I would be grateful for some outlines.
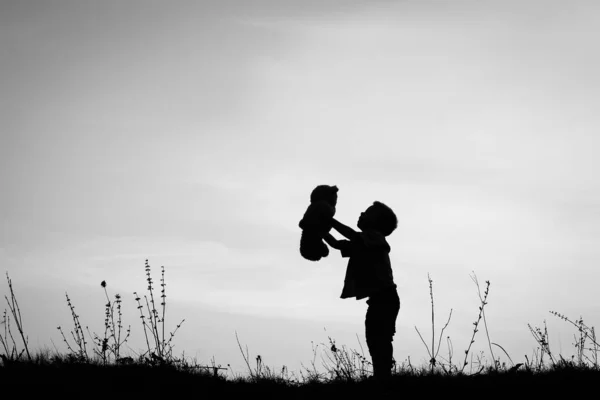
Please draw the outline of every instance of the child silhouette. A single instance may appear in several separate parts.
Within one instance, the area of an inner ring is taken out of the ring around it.
[[[332,218],[332,227],[347,239],[338,241],[329,233],[324,234],[323,238],[332,248],[340,250],[341,256],[349,258],[341,297],[342,299],[355,297],[357,301],[368,297],[367,301],[368,307],[365,320],[365,328],[366,340],[373,366],[373,376],[377,379],[386,379],[390,377],[393,361],[393,347],[392,343],[395,332],[395,325],[400,306],[400,301],[393,278],[389,254],[391,249],[385,238],[397,228],[397,218],[392,209],[380,202],[376,201],[359,215],[357,226],[362,231],[358,232]]]

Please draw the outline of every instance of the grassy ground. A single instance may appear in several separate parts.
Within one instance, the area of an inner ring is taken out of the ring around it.
[[[357,399],[378,397],[387,398],[398,398],[408,396],[484,396],[517,398],[565,395],[581,396],[595,389],[600,381],[600,370],[564,365],[540,371],[524,369],[512,372],[489,370],[475,375],[436,373],[428,370],[414,371],[399,371],[387,382],[379,382],[368,379],[308,379],[302,382],[274,376],[254,379],[250,377],[229,379],[205,370],[201,372],[169,365],[153,365],[138,363],[127,365],[104,365],[97,363],[42,359],[38,359],[32,362],[24,361],[9,363],[0,368],[0,381],[3,394],[35,396],[55,396],[74,395],[85,397],[149,398],[170,397],[181,395],[198,398],[241,398],[316,399],[334,398]]]
[[[574,320],[557,313],[552,314],[577,328],[575,356],[567,360],[551,351],[546,328],[528,326],[538,345],[537,351],[523,363],[514,364],[507,353],[510,364],[501,361],[492,351],[505,351],[502,347],[489,341],[485,311],[490,285],[488,281],[482,293],[476,277],[472,278],[478,289],[480,303],[470,346],[464,351],[465,359],[453,364],[439,355],[441,339],[451,319],[452,311],[438,338],[432,337],[426,341],[417,330],[430,357],[429,365],[415,367],[409,364],[396,365],[390,380],[384,382],[372,380],[369,360],[356,351],[337,346],[331,338],[323,360],[326,373],[318,372],[314,364],[297,375],[283,369],[277,373],[264,365],[258,355],[254,368],[238,341],[239,348],[248,368],[247,376],[236,376],[217,365],[201,365],[173,355],[173,339],[184,320],[171,332],[165,330],[166,287],[163,266],[160,282],[160,293],[155,294],[149,266],[146,261],[148,295],[135,294],[147,347],[145,351],[134,358],[122,353],[122,349],[129,337],[131,327],[124,328],[121,311],[121,297],[117,294],[111,300],[105,282],[100,283],[107,297],[104,331],[98,334],[83,330],[74,306],[67,294],[66,301],[72,315],[73,327],[66,334],[59,328],[68,352],[63,354],[47,351],[32,353],[29,349],[18,304],[10,279],[7,274],[9,294],[6,298],[9,309],[4,311],[0,336],[0,393],[4,396],[73,396],[89,398],[173,398],[179,395],[195,398],[224,398],[323,399],[328,398],[355,399],[448,396],[530,398],[544,396],[584,396],[593,391],[600,381],[599,346],[593,327],[588,327],[582,319]],[[467,360],[478,330],[485,330],[493,363],[472,369]],[[435,332],[433,282],[429,279],[432,314],[431,332]]]

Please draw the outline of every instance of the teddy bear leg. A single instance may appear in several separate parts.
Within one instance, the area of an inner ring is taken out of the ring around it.
[[[318,261],[321,257],[321,253],[318,247],[318,243],[314,240],[319,238],[312,233],[303,231],[300,242],[300,252],[303,257],[308,260],[313,261]]]

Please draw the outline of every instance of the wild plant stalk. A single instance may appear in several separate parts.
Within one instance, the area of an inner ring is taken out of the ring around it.
[[[302,372],[302,371],[299,372],[304,382],[320,382],[324,378],[324,374],[317,371],[316,364],[317,351],[319,344],[315,345],[311,340],[311,344],[313,353],[313,358],[311,361],[311,368],[305,367],[302,363],[302,366],[307,374],[306,378]]]
[[[164,266],[162,266],[161,269],[161,295],[162,317],[162,337],[164,341],[165,333],[164,327],[166,308],[166,286],[164,274],[165,273]]]
[[[130,324],[127,329],[125,338],[121,342],[121,334],[123,326],[122,323],[122,315],[121,304],[122,300],[119,294],[115,295],[118,316],[117,323],[117,335],[115,338],[113,335],[114,343],[114,350],[113,352],[116,360],[119,360],[121,357],[121,346],[126,343],[130,335],[131,329]]]
[[[540,352],[540,348],[536,348],[538,349],[533,349],[531,357],[531,359],[526,355],[524,356],[526,361],[525,363],[525,367],[527,371],[531,371],[535,372],[541,370],[543,365],[542,358],[539,354]]]
[[[23,349],[19,354],[17,347],[16,341],[15,341],[12,333],[10,321],[10,317],[5,309],[3,313],[3,318],[1,324],[4,325],[4,335],[0,334],[0,342],[4,349],[5,354],[1,355],[3,362],[12,361],[18,360],[22,355],[26,349]]]
[[[361,353],[359,354],[355,351],[353,351],[360,361],[360,367],[359,374],[362,376],[366,376],[367,371],[369,366],[371,367],[370,369],[372,372],[372,363],[368,361],[366,357],[364,355],[364,350],[359,338],[357,333],[357,335],[356,335],[359,346],[361,349]],[[394,369],[398,366],[397,365],[395,360],[392,356],[392,361]]]
[[[109,337],[113,337],[116,342],[117,339],[115,333],[114,308],[114,304],[111,302],[107,292],[106,286],[106,281],[102,281],[101,286],[104,290],[107,301],[105,309],[105,326],[104,337],[102,345],[102,350],[104,354],[108,349],[108,345]],[[120,297],[117,293],[117,301],[120,301]],[[110,336],[107,335],[110,330]]]
[[[597,340],[594,327],[588,327],[584,322],[582,316],[580,319],[573,321],[564,315],[554,311],[550,311],[551,314],[571,324],[576,327],[579,333],[579,338],[576,338],[575,346],[578,353],[578,362],[580,366],[585,365],[584,358],[596,369],[599,367],[598,360],[598,353],[600,350],[600,345]],[[585,345],[586,340],[590,341],[592,347],[586,348]],[[592,356],[591,358],[585,354],[585,350],[588,350]]]
[[[253,381],[257,381],[261,379],[261,371],[257,367],[256,372],[255,371],[254,373],[250,365],[249,359],[250,359],[247,346],[246,347],[246,351],[245,355],[244,352],[240,343],[237,332],[236,330],[235,334],[237,343],[245,363],[246,363],[250,375],[250,379]],[[262,359],[261,358],[259,354],[257,357],[257,362]]]
[[[71,346],[66,338],[62,329],[59,325],[57,328],[60,332],[63,339],[71,355],[76,356],[78,360],[82,360],[89,361],[89,357],[87,351],[87,343],[85,339],[85,335],[78,316],[75,311],[75,308],[70,299],[67,293],[65,293],[67,304],[71,312],[72,319],[74,324],[74,332],[73,329],[70,333],[77,347],[77,351]]]
[[[137,307],[140,311],[140,317],[142,321],[142,324],[146,342],[147,346],[147,353],[150,354],[151,352],[151,348],[150,344],[146,327],[147,327],[147,323],[145,318],[146,318],[143,312],[143,307],[140,303],[140,298],[137,292],[133,292],[133,293],[138,304],[138,307]]]
[[[348,356],[347,352],[344,347],[341,351],[337,347],[334,340],[330,337],[328,337],[329,341],[329,349],[332,355],[325,353],[328,359],[333,365],[329,364],[324,359],[324,366],[330,374],[333,379],[340,379],[351,380],[353,371],[351,367],[351,363]]]
[[[519,363],[515,365],[515,364],[510,356],[507,352],[503,347],[496,343],[490,343],[500,348],[508,358],[512,365],[511,369],[508,371],[512,372],[516,371],[519,367],[523,365],[523,363]]]
[[[489,291],[490,282],[486,280],[486,287],[483,298],[480,297],[481,304],[479,307],[479,312],[477,320],[473,323],[474,327],[473,334],[470,342],[467,349],[465,351],[465,358],[461,370],[461,374],[465,368],[468,364],[467,359],[471,348],[475,341],[475,336],[478,331],[478,327],[483,315],[485,305],[487,305],[487,298]]]
[[[218,378],[220,374],[218,374],[220,370],[226,370],[229,368],[225,368],[220,365],[222,364],[216,364],[216,362],[213,355],[211,359],[211,364],[210,366],[206,366],[198,365],[198,368],[211,369],[213,372],[213,377]]]
[[[104,290],[107,301],[105,306],[104,335],[103,339],[94,333],[93,337],[97,348],[93,350],[102,360],[105,365],[109,361],[111,353],[115,361],[121,360],[120,352],[121,346],[126,343],[130,335],[130,325],[127,330],[126,335],[122,341],[121,338],[122,326],[121,297],[118,293],[115,296],[115,301],[111,303],[106,287],[106,281],[102,281],[101,286]],[[115,306],[117,310],[117,320],[115,324]]]
[[[5,298],[11,312],[15,324],[22,340],[24,351],[27,355],[29,362],[32,358],[28,346],[28,338],[25,337],[21,313],[15,293],[13,288],[11,279],[9,277],[8,273],[6,273],[10,295],[10,300],[5,294]],[[3,321],[6,329],[4,339],[0,336],[3,346],[7,352],[7,358],[9,355],[5,341],[8,339],[7,332],[12,340],[15,351],[16,351],[16,342],[15,342],[10,329],[10,318],[7,318],[5,309]],[[15,358],[20,358],[23,353],[23,351]]]
[[[449,367],[449,370],[444,372],[452,373],[452,371],[454,367],[452,363],[452,357],[454,353],[453,345],[451,340],[449,336],[445,339],[447,340],[448,356],[448,360],[446,360],[447,363]],[[439,345],[438,348],[439,350]]]
[[[493,360],[494,368],[497,369],[499,365],[499,360],[496,360],[493,352],[492,345],[489,334],[485,313],[483,306],[486,300],[482,296],[480,286],[476,276],[474,272],[471,278],[476,285],[477,289],[478,296],[482,305],[481,308],[481,314],[483,318],[484,326],[492,359]],[[487,299],[487,296],[490,284],[489,281],[486,281],[486,287],[485,296]]]
[[[170,334],[168,339],[165,338],[165,327],[164,327],[166,308],[166,286],[164,276],[164,266],[161,267],[162,271],[161,284],[161,295],[162,319],[155,304],[153,281],[151,275],[151,268],[146,259],[145,268],[148,286],[149,297],[144,295],[148,316],[144,316],[144,308],[140,302],[141,298],[136,292],[133,293],[138,304],[139,309],[147,345],[148,353],[150,360],[155,360],[161,362],[169,362],[173,361],[172,352],[173,348],[172,341],[175,334],[185,320],[184,318]],[[151,346],[148,332],[150,332],[154,347]]]
[[[527,324],[530,331],[536,341],[540,347],[540,354],[539,358],[538,369],[542,368],[544,364],[544,353],[547,354],[553,366],[556,365],[556,360],[551,351],[549,341],[549,336],[546,323],[544,319],[544,330],[538,327],[533,327],[529,324]]]
[[[443,333],[449,324],[453,310],[451,308],[448,319],[441,331],[438,342],[437,351],[435,345],[435,314],[434,309],[433,282],[428,273],[429,288],[430,290],[431,307],[432,331],[432,335],[431,350],[423,338],[417,327],[415,325],[415,329],[426,348],[430,359],[429,363],[430,365],[430,372],[433,372],[437,362],[436,360],[438,356],[440,350]]]
[[[145,267],[146,272],[148,285],[148,289],[150,297],[150,303],[149,305],[148,298],[146,296],[146,305],[150,316],[151,324],[152,331],[157,345],[158,352],[158,356],[162,357],[161,350],[160,342],[164,341],[164,335],[160,337],[158,328],[160,321],[156,307],[154,299],[154,294],[153,281],[151,277],[150,271],[150,267],[147,261]],[[152,305],[152,309],[150,309],[150,305]]]
[[[265,365],[261,355],[257,355],[255,358],[255,367],[251,367],[251,358],[249,354],[248,347],[243,348],[240,342],[237,331],[236,330],[235,334],[238,347],[248,370],[249,380],[250,382],[257,383],[264,381],[275,381],[287,384],[298,384],[299,380],[294,373],[290,373],[285,364],[278,373],[275,368]],[[314,372],[308,369],[309,378],[303,380],[313,382],[320,381],[320,374],[317,372],[313,361]],[[199,368],[212,368],[216,377],[218,369],[224,370],[226,368],[215,367],[214,360],[212,363],[212,367],[206,367],[202,366]],[[231,371],[233,379],[238,380],[244,380],[242,376],[238,375]],[[313,345],[313,351],[316,359],[316,351]],[[301,370],[300,375],[304,378]],[[228,364],[230,368],[232,367]]]
[[[5,356],[8,356],[11,352],[9,348],[9,343],[7,342],[8,336],[9,338],[8,332],[9,322],[7,319],[7,315],[6,308],[3,313],[3,317],[1,323],[0,321],[0,325],[4,325],[5,329],[5,331],[4,335],[0,333],[0,344],[3,346],[4,350]],[[5,340],[6,337],[6,342]]]
[[[355,350],[350,350],[344,345],[338,347],[332,338],[328,336],[329,342],[329,346],[323,345],[323,347],[329,351],[325,353],[325,357],[321,356],[323,364],[323,366],[329,375],[330,379],[337,380],[353,381],[366,379],[372,372],[372,363],[366,359],[359,339],[359,345],[361,348],[361,354]]]
[[[106,289],[106,282],[102,281],[101,285],[104,289],[107,300],[107,308],[106,306],[107,317],[111,317],[105,319],[105,341],[107,341],[106,332],[110,329],[110,338],[112,338],[112,345],[107,346],[113,355],[115,360],[120,360],[120,354],[121,346],[126,343],[130,335],[131,326],[129,325],[124,338],[121,341],[121,336],[123,327],[122,320],[122,309],[121,305],[122,301],[120,294],[115,294],[115,299],[114,303],[111,302]],[[115,325],[115,315],[114,311],[115,305],[117,310],[117,320]],[[111,324],[108,324],[109,320]]]

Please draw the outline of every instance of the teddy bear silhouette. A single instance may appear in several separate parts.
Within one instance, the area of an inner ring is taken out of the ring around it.
[[[329,250],[322,238],[323,234],[329,232],[331,228],[331,220],[335,214],[335,208],[337,201],[337,195],[338,189],[336,186],[320,185],[311,191],[310,200],[310,204],[298,226],[302,229],[300,243],[300,254],[306,259],[312,261],[317,261],[324,257],[328,256]]]

